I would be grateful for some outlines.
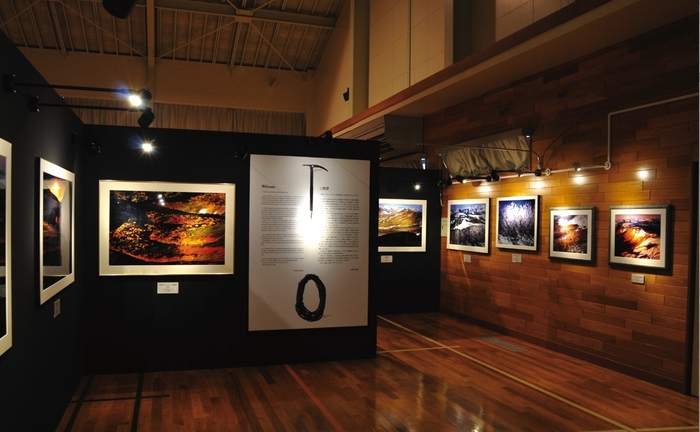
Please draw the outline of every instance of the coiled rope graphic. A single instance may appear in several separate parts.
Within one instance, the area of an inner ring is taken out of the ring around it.
[[[308,274],[299,282],[297,291],[295,308],[299,316],[305,320],[312,322],[320,320],[323,316],[325,306],[326,294],[326,290],[325,286],[318,276],[314,274]],[[313,281],[318,289],[319,295],[319,303],[316,310],[312,311],[306,308],[303,299],[305,288],[309,281]]]

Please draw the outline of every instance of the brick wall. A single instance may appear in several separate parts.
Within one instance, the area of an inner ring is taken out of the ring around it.
[[[448,250],[443,237],[441,268],[441,309],[570,354],[683,392],[686,382],[688,310],[695,256],[691,233],[695,224],[693,209],[695,200],[693,164],[698,160],[698,96],[611,116],[611,169],[557,172],[549,176],[502,179],[498,182],[457,185],[444,189],[444,200],[490,197],[491,209],[489,254],[470,253],[471,263],[463,262],[461,251]],[[424,117],[424,142],[449,145],[522,127],[534,128],[533,148],[542,158],[543,166],[555,171],[570,168],[575,161],[587,166],[603,164],[607,159],[608,113],[698,93],[698,17],[696,16],[531,77]],[[673,211],[672,267],[666,271],[608,265],[608,249],[610,205],[671,204]],[[548,258],[549,208],[560,206],[596,206],[595,257],[593,264]],[[495,248],[496,197],[540,195],[539,246],[537,253]],[[631,284],[631,273],[646,275],[645,285]],[[522,263],[511,263],[514,252],[522,254]],[[639,178],[639,171],[646,171],[646,179]],[[443,206],[443,217],[447,217],[447,205]],[[440,147],[434,146],[432,159]]]

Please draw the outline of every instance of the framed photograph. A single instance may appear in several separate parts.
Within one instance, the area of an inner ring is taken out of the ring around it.
[[[11,271],[11,226],[10,222],[11,184],[11,144],[0,138],[0,356],[12,346],[12,294]]]
[[[74,201],[75,179],[74,174],[48,161],[40,159],[39,164],[39,233],[41,233],[38,247],[39,259],[39,283],[40,303],[43,304],[74,281]]]
[[[610,264],[618,264],[661,269],[670,269],[670,213],[671,209],[670,205],[650,205],[648,206],[610,206],[610,231],[609,260]]]
[[[447,240],[447,249],[451,249],[465,251],[483,253],[488,253],[489,249],[489,198],[482,199],[454,200],[448,200],[449,224],[449,232]]]
[[[427,200],[397,199],[385,199],[379,198],[379,228],[378,232],[379,238],[379,252],[424,252],[426,248],[426,224]]]
[[[568,259],[589,262],[594,261],[595,241],[595,207],[556,207],[550,209],[549,252],[549,258]]]
[[[532,251],[536,251],[538,246],[538,222],[539,196],[522,196],[520,197],[507,197],[497,198],[497,221],[496,248],[513,249]]]
[[[142,275],[233,274],[235,184],[206,184],[118,181],[100,180],[99,191],[99,275]]]

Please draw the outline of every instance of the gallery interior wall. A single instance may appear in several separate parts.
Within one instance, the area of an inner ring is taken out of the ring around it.
[[[446,250],[443,238],[440,301],[441,309],[520,337],[682,392],[688,383],[687,372],[692,294],[689,290],[689,273],[692,266],[691,215],[694,207],[692,163],[698,160],[698,19],[697,15],[569,63],[542,72],[492,92],[424,117],[424,142],[453,144],[522,127],[533,127],[533,150],[543,157],[543,168],[570,169],[575,161],[585,166],[604,164],[607,159],[608,113],[687,95],[692,97],[612,116],[611,124],[612,144],[611,168],[558,173],[547,176],[503,179],[496,183],[477,182],[445,188],[445,199],[491,198],[491,228],[496,226],[495,198],[506,196],[540,195],[539,252],[522,252],[522,263],[512,263],[512,250],[495,249],[495,227],[490,234],[490,254],[473,254],[471,263],[463,263],[461,251]],[[608,265],[609,210],[611,205],[668,204],[673,206],[672,269],[657,272],[642,268],[627,268]],[[595,262],[591,265],[548,259],[549,208],[560,206],[596,206],[597,215]],[[645,285],[631,283],[631,273],[646,275]],[[646,171],[647,179],[639,178],[639,171]]]
[[[438,170],[428,170],[389,168],[380,168],[379,198],[427,200],[427,216],[424,215],[427,235],[425,252],[380,252],[379,256],[391,256],[392,263],[380,263],[377,290],[377,314],[439,312],[440,278],[440,227],[442,210],[440,204],[438,186],[439,174]],[[413,186],[417,183],[422,185],[418,191]]]
[[[329,144],[325,139],[299,137],[160,129],[150,129],[145,133],[155,141],[155,151],[145,155],[138,146],[144,132],[138,128],[86,125],[82,138],[85,144],[94,142],[102,148],[100,155],[91,155],[87,150],[81,152],[79,158],[83,173],[80,192],[85,198],[77,209],[83,216],[82,230],[91,235],[79,246],[79,256],[84,257],[84,281],[91,288],[85,292],[86,373],[92,374],[206,368],[374,357],[376,349],[376,320],[371,318],[367,327],[248,332],[248,249],[250,158],[236,159],[235,152],[245,146],[253,153],[371,160],[371,182],[378,182],[378,145],[372,142],[348,144],[348,140],[334,140]],[[98,186],[99,180],[150,181],[189,183],[236,183],[234,275],[138,276],[98,276]],[[376,274],[376,243],[370,254],[370,318],[374,312],[372,305],[374,278]],[[179,282],[179,295],[156,294],[157,282]],[[369,226],[377,226],[377,214],[371,213]],[[369,198],[376,201],[376,187]]]
[[[58,97],[51,89],[24,89],[16,94],[0,92],[0,137],[12,144],[12,200],[11,204],[12,256],[12,293],[13,345],[0,359],[0,429],[10,431],[45,431],[54,430],[83,374],[82,339],[82,272],[85,268],[79,257],[75,262],[76,281],[52,299],[39,307],[37,255],[39,234],[37,207],[38,183],[37,159],[42,158],[75,173],[78,180],[81,175],[75,163],[75,146],[72,141],[72,133],[81,134],[82,122],[68,109],[43,108],[41,112],[30,112],[26,106],[26,95],[38,96],[42,102],[58,103]],[[14,74],[20,82],[45,83],[42,77],[7,38],[0,33],[0,74]],[[53,302],[60,298],[61,314],[53,318]],[[82,219],[78,214],[76,228]]]

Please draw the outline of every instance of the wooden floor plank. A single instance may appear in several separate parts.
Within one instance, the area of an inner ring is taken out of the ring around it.
[[[378,319],[378,355],[376,359],[351,361],[205,370],[144,373],[141,399],[136,398],[139,374],[94,376],[85,392],[87,379],[76,390],[75,401],[85,395],[87,400],[121,398],[113,401],[73,403],[69,405],[57,432],[64,432],[72,415],[78,410],[70,432],[107,431],[130,432],[135,403],[139,403],[138,432],[327,431],[441,431],[445,430],[488,431],[585,431],[698,430],[698,399],[673,392],[610,370],[460,321],[449,315],[437,314],[392,315]],[[523,348],[523,352],[515,352],[483,340],[484,336]]]

